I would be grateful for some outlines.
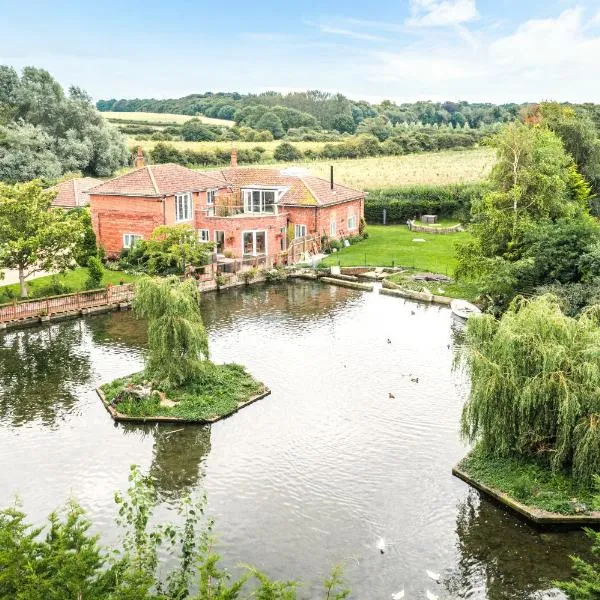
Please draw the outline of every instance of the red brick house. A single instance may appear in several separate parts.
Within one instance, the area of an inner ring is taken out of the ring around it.
[[[99,243],[109,256],[115,256],[139,239],[147,238],[157,226],[184,223],[192,225],[197,231],[200,241],[214,242],[217,256],[229,255],[236,258],[260,256],[274,257],[286,250],[288,231],[296,238],[327,235],[331,238],[357,235],[364,208],[364,193],[293,169],[281,170],[270,168],[238,168],[234,150],[231,168],[201,172],[173,164],[144,165],[140,156],[137,169],[93,187],[88,191],[93,225]]]

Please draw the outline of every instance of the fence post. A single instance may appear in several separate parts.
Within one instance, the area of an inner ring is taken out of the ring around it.
[[[80,310],[80,304],[81,306],[80,298],[80,294],[81,293],[77,292],[76,297],[76,305],[78,310]]]
[[[50,310],[49,301],[47,298],[45,301],[45,311],[47,316],[51,315],[50,314]]]

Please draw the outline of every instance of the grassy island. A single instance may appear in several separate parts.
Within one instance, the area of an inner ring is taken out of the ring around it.
[[[148,326],[148,347],[143,371],[102,385],[98,392],[107,409],[115,420],[130,420],[183,421],[210,424],[271,393],[266,386],[252,377],[242,366],[234,364],[217,365],[209,360],[208,340],[202,321],[199,305],[200,297],[196,286],[192,280],[181,282],[178,278],[154,279],[145,276],[137,284],[133,307],[136,316],[146,319]]]
[[[268,389],[260,382],[254,379],[242,366],[235,364],[218,365],[209,362],[205,371],[197,380],[175,388],[152,386],[144,372],[118,379],[101,387],[105,403],[121,415],[141,418],[162,417],[192,422],[210,422],[234,413],[240,408],[269,393]],[[136,390],[148,390],[147,396],[140,398]]]

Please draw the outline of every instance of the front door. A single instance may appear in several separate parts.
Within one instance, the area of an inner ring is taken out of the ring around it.
[[[224,231],[222,231],[216,230],[214,236],[215,234],[215,245],[216,253],[218,254],[222,254],[224,253],[225,245],[225,238]]]

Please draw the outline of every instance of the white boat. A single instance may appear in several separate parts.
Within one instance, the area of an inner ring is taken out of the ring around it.
[[[450,305],[452,312],[455,317],[463,322],[467,321],[468,317],[474,314],[481,314],[481,310],[475,305],[464,300],[458,299],[454,299]]]

